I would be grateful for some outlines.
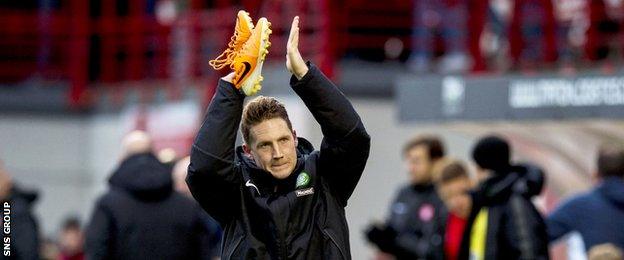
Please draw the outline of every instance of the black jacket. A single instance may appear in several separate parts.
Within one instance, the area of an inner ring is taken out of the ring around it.
[[[344,208],[362,173],[369,153],[370,139],[359,117],[345,96],[314,66],[309,63],[309,72],[300,80],[291,77],[291,86],[301,98],[321,127],[324,136],[320,151],[313,151],[312,145],[303,139],[299,139],[297,163],[294,172],[287,178],[279,181],[258,167],[243,155],[240,147],[235,151],[235,139],[242,113],[244,96],[238,93],[230,82],[220,81],[217,91],[210,105],[204,122],[193,145],[187,182],[193,195],[206,211],[220,223],[224,230],[222,259],[350,259],[348,231]],[[303,170],[310,176],[310,185],[296,189],[294,183]]]
[[[171,175],[153,154],[138,154],[125,159],[109,179],[110,190],[98,200],[86,231],[85,253],[88,259],[209,259],[210,253],[210,248],[208,235],[210,231],[206,230],[201,209],[195,202],[173,191]]]
[[[473,196],[473,206],[467,222],[460,251],[459,259],[469,259],[470,235],[475,218],[483,207],[488,207],[488,214],[485,253],[485,260],[506,259],[548,259],[548,239],[544,219],[531,202],[531,198],[539,194],[542,190],[544,179],[543,173],[539,168],[529,165],[513,166],[506,172],[497,173],[482,183]]]
[[[38,196],[37,192],[23,190],[14,185],[7,199],[2,202],[3,213],[9,213],[6,215],[10,216],[10,233],[9,237],[10,241],[10,255],[5,257],[4,252],[0,255],[0,259],[39,260],[39,242],[38,225],[36,220],[32,213],[32,207]],[[2,217],[1,225],[4,227],[4,217]],[[2,233],[3,240],[6,236]],[[8,207],[5,207],[5,203],[8,203]]]
[[[443,240],[444,236],[447,212],[433,185],[428,183],[427,185],[409,185],[402,188],[391,206],[389,218],[383,230],[370,229],[367,233],[369,240],[378,246],[380,250],[393,255],[398,259],[444,259],[444,255]]]

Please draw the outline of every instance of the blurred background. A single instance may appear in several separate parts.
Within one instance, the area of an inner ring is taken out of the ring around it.
[[[371,156],[361,181],[347,207],[353,259],[371,259],[375,253],[361,233],[369,221],[384,219],[396,189],[408,179],[401,158],[401,146],[414,135],[433,132],[443,138],[451,156],[468,161],[475,138],[487,133],[498,133],[511,140],[516,161],[534,161],[545,169],[548,184],[537,202],[546,214],[562,199],[591,188],[597,144],[624,139],[624,0],[493,0],[489,1],[323,0],[295,1],[277,0],[25,0],[0,2],[0,158],[15,181],[40,193],[35,209],[42,237],[54,240],[68,215],[87,221],[96,198],[106,190],[106,180],[119,161],[121,137],[133,129],[145,130],[153,136],[156,153],[167,163],[186,156],[218,80],[226,71],[213,71],[207,64],[223,50],[232,35],[237,11],[245,8],[255,20],[265,16],[272,24],[271,47],[264,71],[263,95],[275,96],[285,102],[297,133],[318,146],[322,138],[319,126],[288,86],[289,76],[284,65],[285,45],[291,20],[296,14],[302,18],[301,47],[304,58],[311,60],[333,79],[354,104],[372,137]],[[552,248],[555,259],[565,259],[565,243]]]

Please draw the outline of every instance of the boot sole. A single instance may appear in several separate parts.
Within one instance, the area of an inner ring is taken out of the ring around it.
[[[263,63],[266,59],[266,55],[269,53],[268,49],[270,46],[269,37],[272,32],[270,28],[270,22],[266,21],[261,23],[262,29],[261,42],[259,50],[259,54],[256,62],[256,66],[249,77],[242,83],[241,88],[245,94],[245,95],[250,96],[255,95],[262,88],[261,84],[263,80],[263,78],[261,74]]]

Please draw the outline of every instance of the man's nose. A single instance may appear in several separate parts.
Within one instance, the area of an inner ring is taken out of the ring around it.
[[[274,146],[273,153],[273,158],[275,159],[279,159],[283,157],[284,157],[284,155],[282,151],[281,150],[280,146],[276,144],[272,145]]]
[[[451,201],[451,207],[456,208],[460,207],[461,205],[461,200],[458,198],[452,198]]]

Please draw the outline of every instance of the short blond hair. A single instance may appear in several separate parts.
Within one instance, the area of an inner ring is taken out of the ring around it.
[[[465,165],[459,160],[448,158],[443,158],[437,162],[434,166],[433,171],[433,179],[435,183],[439,184],[443,184],[459,178],[471,178]]]

